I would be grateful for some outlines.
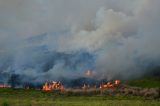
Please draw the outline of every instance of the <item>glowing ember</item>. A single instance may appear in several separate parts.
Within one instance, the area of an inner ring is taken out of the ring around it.
[[[51,81],[46,81],[43,86],[43,90],[47,91],[54,90],[64,90],[64,86],[59,82]]]

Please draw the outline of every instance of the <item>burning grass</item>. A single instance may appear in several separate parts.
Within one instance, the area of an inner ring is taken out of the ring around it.
[[[51,81],[46,81],[42,88],[42,90],[48,91],[53,90],[64,90],[64,86],[59,82]]]
[[[122,81],[121,85],[118,80],[116,81],[108,82],[101,84],[102,89],[100,86],[93,88],[92,87],[83,89],[81,87],[76,89],[74,88],[66,88],[62,90],[60,89],[63,85],[59,82],[54,82],[50,81],[44,84],[41,91],[41,89],[38,90],[34,89],[21,89],[5,88],[1,88],[0,91],[0,105],[5,106],[125,106],[155,106],[159,106],[160,104],[160,88],[152,88],[134,87],[127,85]],[[46,84],[48,88],[49,87],[53,89],[50,90],[44,90]],[[152,85],[153,84],[149,81],[144,79],[146,81]],[[158,82],[160,80],[156,79],[154,79]]]

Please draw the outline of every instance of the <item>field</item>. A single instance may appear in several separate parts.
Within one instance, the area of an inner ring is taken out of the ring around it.
[[[38,90],[13,89],[0,89],[0,100],[1,106],[160,106],[160,102],[159,99],[155,100],[147,100],[142,97],[134,96],[118,96],[120,95],[115,96],[111,96],[102,94],[103,95],[96,94],[76,95],[75,94],[68,92],[70,93],[63,93],[59,91],[53,91],[49,92]]]
[[[83,91],[85,92],[72,92],[75,90],[67,91],[48,91],[50,92],[40,90],[30,89],[19,89],[5,88],[1,88],[0,91],[0,106],[160,106],[160,93],[157,99],[157,96],[156,99],[147,99],[146,97],[142,96],[133,95],[136,92],[133,90],[138,88],[127,88],[130,90],[135,92],[131,92],[125,91],[128,92],[124,95],[122,95],[115,90],[117,92],[115,93],[108,93],[107,91],[103,90],[93,91],[89,92]],[[159,90],[160,84],[160,78],[142,78],[144,79],[140,79],[132,80],[128,81],[127,84],[130,85],[142,88],[143,89],[154,88],[158,88]],[[131,93],[132,95],[128,95]]]
[[[145,88],[151,88],[160,87],[160,77],[144,77],[144,78],[132,80],[128,81],[128,84],[132,86],[142,87]]]

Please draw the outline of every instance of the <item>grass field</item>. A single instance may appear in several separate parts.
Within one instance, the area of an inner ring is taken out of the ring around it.
[[[126,96],[117,96],[99,95],[81,95],[65,94],[58,91],[47,92],[39,90],[34,90],[16,89],[0,89],[0,105],[3,106],[160,106],[160,101],[158,100],[146,100],[142,97]]]
[[[128,84],[132,86],[143,87],[144,88],[148,87],[146,88],[153,88],[160,87],[160,77],[144,77],[144,78],[132,80],[128,81]]]
[[[40,90],[28,89],[19,89],[3,88],[5,89],[0,89],[0,106],[160,106],[160,98],[155,100],[156,99],[147,100],[146,98],[137,96],[121,95],[109,95],[106,93],[101,94],[100,92],[88,93],[85,92],[84,94],[82,93],[64,92],[58,91],[52,91],[48,92]],[[126,83],[132,86],[135,86],[147,88],[155,88],[153,87],[159,88],[160,86],[160,78],[144,78],[142,79],[131,80]]]

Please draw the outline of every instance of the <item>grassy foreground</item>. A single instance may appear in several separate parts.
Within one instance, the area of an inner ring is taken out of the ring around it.
[[[134,86],[146,88],[155,88],[160,87],[160,77],[144,77],[144,78],[132,80],[128,81],[128,84],[132,86]]]
[[[158,100],[146,100],[142,97],[124,96],[112,96],[95,94],[93,95],[76,95],[68,93],[63,93],[59,91],[45,92],[46,91],[37,90],[33,90],[15,89],[0,89],[0,105],[3,106],[160,106],[160,101]]]

